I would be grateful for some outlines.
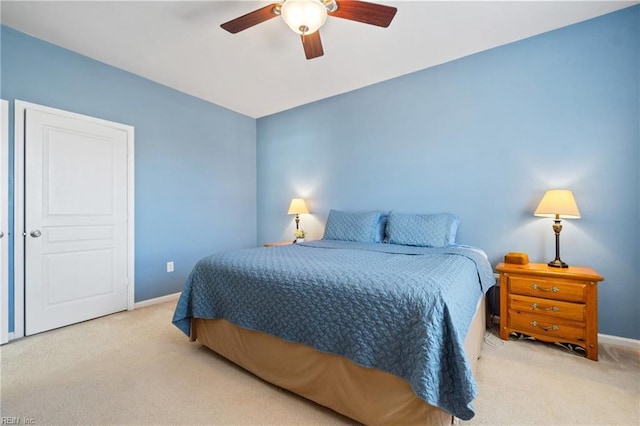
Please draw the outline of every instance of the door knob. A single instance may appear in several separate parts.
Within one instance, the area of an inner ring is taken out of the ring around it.
[[[39,230],[35,230],[31,232],[30,235],[31,236],[35,238],[39,237],[41,236],[41,232]]]
[[[4,232],[0,231],[0,239],[4,237]]]

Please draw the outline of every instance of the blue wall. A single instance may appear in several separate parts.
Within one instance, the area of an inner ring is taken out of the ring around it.
[[[532,262],[545,262],[554,258],[554,237],[551,220],[533,217],[534,210],[547,188],[568,188],[573,190],[583,218],[563,221],[561,258],[569,264],[591,266],[606,278],[599,291],[599,324],[601,333],[640,339],[640,5],[621,11],[332,98],[257,120],[258,184],[258,242],[292,239],[293,219],[285,214],[290,197],[306,197],[312,214],[300,217],[311,238],[320,238],[329,209],[394,209],[412,212],[456,212],[462,219],[458,242],[484,247],[494,265],[509,251],[527,252]]]
[[[254,119],[231,111],[50,44],[3,26],[1,32],[1,97],[10,101],[12,112],[14,99],[35,103],[135,126],[135,300],[139,301],[181,291],[187,275],[197,260],[211,253],[228,249],[256,246],[256,123]],[[175,273],[166,273],[166,263],[169,259],[175,261]],[[13,271],[10,269],[10,290],[13,295]],[[11,192],[10,208],[14,209]],[[10,331],[14,322],[11,316]]]

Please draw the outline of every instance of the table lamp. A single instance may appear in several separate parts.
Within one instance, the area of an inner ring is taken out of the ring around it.
[[[556,252],[555,259],[549,262],[548,266],[553,267],[566,268],[569,266],[560,259],[560,251],[559,238],[562,228],[561,219],[569,219],[580,218],[581,216],[572,193],[570,190],[548,190],[545,194],[534,213],[535,216],[544,217],[550,217],[554,219],[553,229],[555,233],[555,244]]]
[[[304,199],[300,198],[293,198],[291,201],[288,212],[289,215],[294,214],[296,215],[295,220],[296,225],[296,229],[299,229],[299,214],[304,214],[309,213]]]

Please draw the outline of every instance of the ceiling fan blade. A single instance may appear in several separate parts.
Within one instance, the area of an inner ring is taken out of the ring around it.
[[[314,33],[306,35],[301,35],[301,38],[303,45],[306,57],[307,60],[322,56],[324,54],[319,31],[315,31]]]
[[[274,8],[279,5],[279,3],[275,3],[266,6],[222,24],[221,27],[229,32],[234,34],[271,19],[279,15],[274,12]]]
[[[336,1],[338,7],[335,12],[329,12],[329,15],[332,16],[382,27],[388,27],[396,14],[397,8],[389,6],[361,1],[351,0]]]

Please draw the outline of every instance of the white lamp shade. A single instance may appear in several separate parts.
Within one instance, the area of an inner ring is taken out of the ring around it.
[[[309,213],[308,209],[304,200],[305,199],[299,198],[295,198],[291,200],[291,201],[288,212],[289,215],[294,214],[305,214]]]
[[[327,18],[327,7],[319,0],[286,0],[281,7],[281,15],[286,24],[295,32],[299,34],[310,34],[316,32],[325,22]]]
[[[581,216],[571,190],[548,190],[545,194],[534,213],[534,216],[560,218],[571,219],[580,218]]]

